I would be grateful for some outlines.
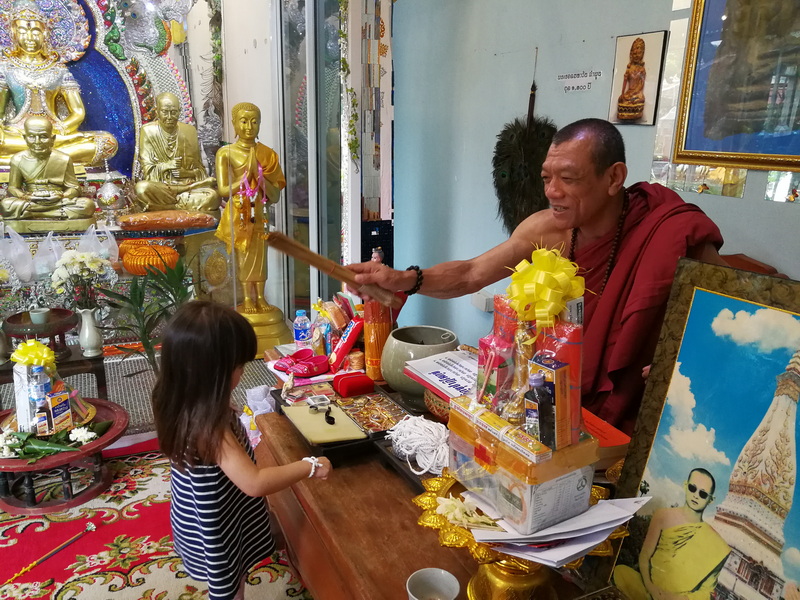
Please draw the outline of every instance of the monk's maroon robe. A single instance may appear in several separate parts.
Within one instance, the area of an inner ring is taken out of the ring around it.
[[[591,293],[600,291],[616,231],[592,243],[577,248],[574,261],[583,269],[586,282],[582,382],[582,402],[585,407],[611,424],[628,433],[633,430],[645,385],[641,370],[652,361],[677,263],[680,257],[691,256],[708,242],[719,248],[723,244],[719,228],[696,206],[685,202],[676,193],[658,184],[639,183],[629,187],[629,206],[616,263],[601,297]]]

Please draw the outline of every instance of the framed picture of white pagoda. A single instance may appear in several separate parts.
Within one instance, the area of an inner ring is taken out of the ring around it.
[[[800,494],[796,487],[797,402],[800,397],[800,282],[682,259],[678,268],[640,414],[620,480],[618,496],[648,495],[653,497],[629,525],[630,535],[622,544],[613,573],[612,583],[632,600],[649,597],[794,598],[800,590]]]

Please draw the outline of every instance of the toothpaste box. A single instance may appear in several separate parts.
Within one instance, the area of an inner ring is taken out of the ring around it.
[[[51,392],[47,394],[47,399],[48,407],[52,420],[52,425],[53,429],[51,433],[55,433],[65,429],[69,429],[73,427],[73,422],[69,399],[69,395],[67,391]]]

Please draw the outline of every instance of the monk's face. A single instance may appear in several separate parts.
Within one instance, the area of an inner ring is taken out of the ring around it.
[[[43,119],[30,119],[25,122],[24,128],[25,132],[24,137],[30,151],[36,158],[44,158],[50,155],[55,140],[50,122]]]
[[[701,512],[712,502],[713,481],[709,476],[699,472],[692,472],[685,486],[686,500],[686,505],[691,509],[697,512]]]
[[[33,20],[17,20],[12,23],[12,33],[18,47],[27,54],[39,54],[44,48],[46,36],[46,28],[43,23]]]
[[[260,129],[260,116],[258,112],[251,110],[241,110],[236,115],[233,122],[235,132],[240,139],[246,141],[255,141]]]
[[[178,120],[181,112],[181,108],[177,99],[170,96],[160,96],[157,102],[157,114],[159,122],[164,129],[169,132],[174,131],[177,127]]]
[[[550,203],[554,218],[561,229],[580,228],[587,225],[597,225],[608,222],[613,225],[618,215],[618,211],[612,214],[608,196],[611,188],[611,166],[604,173],[598,174],[593,161],[591,140],[584,133],[576,138],[551,146],[542,167],[545,194]]]

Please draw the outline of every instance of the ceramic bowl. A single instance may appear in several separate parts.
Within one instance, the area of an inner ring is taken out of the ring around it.
[[[403,370],[407,361],[430,356],[456,349],[459,343],[458,339],[455,333],[447,329],[434,326],[411,326],[395,329],[390,333],[384,346],[381,359],[381,368],[383,377],[392,389],[402,394],[404,400],[423,411],[427,408],[423,401],[424,387],[404,374]]]

